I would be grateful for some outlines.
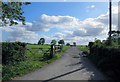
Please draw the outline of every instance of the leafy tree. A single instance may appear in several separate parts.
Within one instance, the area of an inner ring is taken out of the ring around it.
[[[93,45],[93,47],[100,47],[98,48],[103,47],[103,43],[100,41],[102,40],[96,39]]]
[[[2,15],[0,17],[1,21],[2,19],[2,24],[0,25],[5,26],[7,24],[11,25],[9,26],[16,25],[19,23],[15,21],[21,21],[24,26],[25,24],[25,17],[23,15],[24,12],[22,8],[24,4],[25,5],[32,4],[29,2],[2,2],[1,8],[2,6],[2,13],[1,11]]]
[[[66,46],[70,46],[70,43],[67,43]]]
[[[73,45],[76,46],[76,42],[73,42]]]
[[[112,31],[111,35],[112,33],[112,41],[114,42],[118,42],[119,45],[120,43],[120,38],[119,40],[120,36],[120,31],[114,31],[116,30]]]
[[[45,42],[45,39],[44,38],[40,38],[40,41],[39,39],[38,44],[42,44],[42,46]]]
[[[65,44],[64,40],[60,40],[59,39],[58,44],[63,45]]]
[[[51,43],[52,45],[56,45],[57,41],[56,40],[52,40]]]

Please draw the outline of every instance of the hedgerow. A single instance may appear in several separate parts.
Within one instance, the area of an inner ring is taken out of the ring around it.
[[[17,62],[24,61],[26,59],[25,52],[26,44],[25,43],[17,42],[12,42],[14,43],[8,42],[3,42],[2,45],[2,64],[5,65],[19,63]]]
[[[109,46],[105,44],[107,43],[102,43],[102,42],[98,40],[94,42],[90,42],[89,45],[90,51],[90,55],[88,56],[96,66],[100,69],[106,74],[109,76],[111,77],[109,78],[115,79],[119,79],[120,77],[120,64],[119,66],[120,62],[120,48],[119,47],[115,47],[114,45]]]
[[[13,42],[11,43],[7,42],[3,42],[2,45],[2,53],[3,51],[2,56],[3,54],[2,63],[3,63],[1,67],[0,65],[0,68],[2,68],[2,79],[3,81],[10,80],[11,80],[16,77],[24,75],[30,72],[40,68],[43,67],[43,66],[53,62],[58,59],[62,56],[63,52],[65,52],[69,47],[64,46],[62,51],[58,53],[56,53],[56,54],[53,58],[49,59],[50,53],[48,54],[46,50],[47,48],[47,51],[50,47],[50,45],[32,45],[30,44],[26,45],[25,43],[17,42]],[[42,47],[42,51],[41,49]]]

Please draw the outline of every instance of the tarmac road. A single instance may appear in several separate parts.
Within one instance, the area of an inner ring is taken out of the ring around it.
[[[45,66],[42,68],[27,74],[21,77],[18,77],[13,80],[43,80],[47,81],[56,80],[106,80],[107,78],[99,71],[98,71],[95,67],[87,58],[83,57],[80,55],[81,51],[76,47],[71,47],[71,48],[67,50],[63,57],[55,62]]]

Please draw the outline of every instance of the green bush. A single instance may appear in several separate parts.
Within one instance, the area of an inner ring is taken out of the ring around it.
[[[63,47],[63,51],[58,53],[56,53],[56,55],[51,59],[48,57],[51,56],[47,53],[46,48],[47,46],[47,48],[51,46],[50,45],[46,45],[38,47],[40,46],[36,45],[27,45],[26,49],[27,48],[26,50],[25,48],[26,44],[22,43],[18,43],[19,42],[15,43],[2,43],[4,44],[3,48],[4,52],[5,55],[5,48],[7,48],[6,52],[8,55],[9,56],[4,55],[4,57],[7,56],[9,60],[10,61],[1,66],[2,68],[2,80],[4,81],[11,80],[15,77],[25,75],[25,74],[30,72],[36,69],[38,69],[44,66],[45,65],[46,65],[53,62],[58,59],[62,57],[63,53],[64,52],[69,48],[70,48],[69,46],[65,46]],[[20,57],[23,56],[23,60],[19,61],[16,61],[17,60],[16,58],[17,58],[19,59],[18,56],[16,57],[16,56],[15,57],[15,59],[14,58],[13,55],[16,55],[20,55]],[[26,53],[23,55],[17,53],[21,53],[18,51],[18,52],[16,51],[20,49],[21,48],[22,48],[26,51],[24,52],[20,52],[22,53]],[[42,51],[38,48],[43,47],[44,47],[43,50],[44,52],[45,50],[45,55],[43,52],[39,52]],[[9,55],[8,50],[9,52],[13,52],[13,50],[17,52],[14,52],[14,54],[10,54]],[[11,60],[13,58],[15,60],[15,63],[16,64],[13,64],[14,62],[11,62]],[[7,45],[11,45],[11,47],[9,46]],[[5,59],[4,61],[6,62]],[[26,58],[27,56],[27,60]],[[9,58],[11,58],[10,60]]]
[[[120,69],[119,71],[120,68],[120,64],[119,66],[120,62],[120,48],[119,48],[114,45],[108,46],[105,44],[103,44],[103,43],[99,41],[95,41],[94,43],[93,41],[93,44],[90,48],[90,53],[89,58],[93,61],[95,65],[103,71],[105,72],[103,73],[105,73],[113,79],[119,79],[120,77]]]
[[[25,56],[25,50],[26,44],[25,43],[17,42],[10,43],[8,42],[3,42],[2,45],[2,64],[6,65],[9,64],[14,64],[21,61],[24,61],[26,57]]]

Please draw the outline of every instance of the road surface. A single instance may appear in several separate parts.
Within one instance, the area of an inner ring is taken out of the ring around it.
[[[33,72],[27,74],[21,77],[18,77],[13,80],[43,80],[47,81],[56,80],[106,80],[106,78],[101,72],[97,70],[91,62],[86,58],[81,56],[80,53],[81,53],[79,49],[75,47],[71,47],[71,48],[67,50],[63,57],[55,62],[43,67],[43,68],[37,70]]]

